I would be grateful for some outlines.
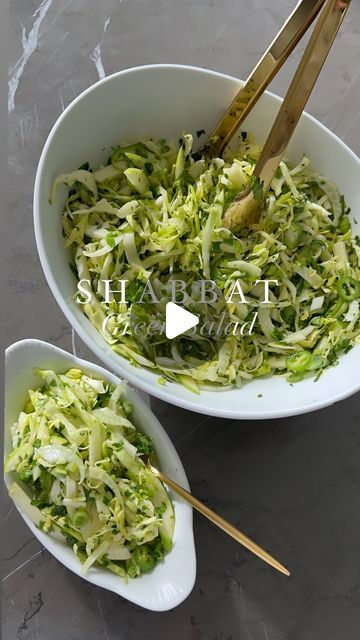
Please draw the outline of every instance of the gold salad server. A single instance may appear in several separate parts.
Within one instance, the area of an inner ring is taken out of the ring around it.
[[[220,155],[242,122],[313,21],[323,7],[300,62],[253,172],[251,183],[235,198],[232,205],[225,213],[224,226],[234,230],[255,222],[259,214],[264,195],[268,189],[298,122],[350,4],[350,0],[302,0],[294,10],[278,34],[230,105],[225,114],[211,135],[203,151],[208,156]]]
[[[290,571],[268,553],[235,527],[212,510],[186,490],[165,475],[151,464],[148,456],[141,456],[151,473],[184,499],[195,509],[234,539],[254,554],[283,574],[290,576]]]

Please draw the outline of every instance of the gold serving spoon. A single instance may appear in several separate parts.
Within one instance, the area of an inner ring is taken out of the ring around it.
[[[254,169],[251,183],[235,198],[231,207],[226,211],[223,222],[226,227],[235,230],[255,222],[259,214],[264,195],[268,189],[310,95],[349,6],[351,0],[323,0],[319,2],[307,0],[303,0],[294,11],[248,80],[235,98],[219,124],[211,135],[209,144],[205,148],[206,156],[219,155],[234,133],[291,51],[310,25],[323,5],[323,9],[315,26],[290,86]]]
[[[151,464],[148,456],[143,455],[142,458],[150,472],[188,502],[199,512],[208,519],[230,536],[264,561],[285,575],[289,576],[290,572],[279,562],[239,530],[212,510],[186,490],[165,475]]]

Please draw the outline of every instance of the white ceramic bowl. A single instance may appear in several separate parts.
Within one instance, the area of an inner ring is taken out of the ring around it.
[[[91,568],[83,578],[94,584],[112,591],[144,608],[156,611],[164,611],[177,607],[190,593],[194,585],[196,574],[196,562],[192,524],[192,510],[190,506],[172,493],[175,514],[174,547],[153,570],[125,584],[123,580],[110,572],[100,568]],[[39,385],[39,378],[32,372],[35,367],[52,369],[60,372],[75,366],[115,384],[121,382],[118,378],[101,367],[80,359],[46,342],[30,339],[15,343],[6,350],[5,415],[5,456],[11,452],[10,426],[17,418],[24,405],[27,390]],[[126,394],[134,409],[133,415],[135,424],[146,434],[153,438],[161,470],[188,490],[189,485],[180,459],[169,437],[151,411],[135,391],[128,387]],[[21,515],[32,532],[46,549],[59,561],[79,576],[81,565],[68,545],[51,537],[40,530],[20,511]],[[5,481],[8,487],[17,477],[14,472],[5,475]]]
[[[61,212],[66,190],[59,190],[54,206],[50,206],[48,200],[53,180],[59,173],[70,172],[88,160],[93,167],[107,160],[111,146],[146,135],[177,139],[184,129],[193,133],[202,128],[209,133],[240,86],[240,80],[204,69],[172,65],[152,65],[123,71],[106,78],[88,89],[69,105],[54,126],[45,145],[37,171],[34,200],[35,232],[40,259],[50,287],[63,312],[80,337],[105,364],[144,390],[168,402],[202,413],[232,418],[255,419],[279,417],[308,412],[331,404],[352,394],[360,388],[360,378],[357,373],[360,346],[342,357],[339,365],[329,370],[315,383],[310,378],[291,387],[282,377],[253,380],[241,389],[223,392],[204,391],[198,397],[177,383],[160,386],[157,381],[158,374],[135,367],[113,352],[72,299],[76,288],[75,280],[68,266],[69,256],[64,249],[61,231]],[[309,115],[303,114],[288,151],[289,158],[297,162],[304,152],[311,158],[313,168],[334,180],[352,208],[352,217],[357,217],[360,224],[360,160],[337,137]],[[280,98],[267,92],[253,110],[243,127],[252,133],[258,142],[264,142],[280,104]]]

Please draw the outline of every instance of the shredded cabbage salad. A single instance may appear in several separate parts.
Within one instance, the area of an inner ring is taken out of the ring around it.
[[[17,421],[11,428],[13,449],[5,463],[5,472],[15,471],[21,483],[13,482],[8,493],[21,510],[42,530],[71,545],[75,554],[82,564],[83,574],[92,566],[105,567],[122,578],[133,577],[152,569],[171,547],[174,527],[174,514],[172,505],[164,486],[146,467],[140,455],[152,453],[151,439],[137,431],[131,420],[132,407],[124,395],[124,385],[114,386],[74,368],[61,375],[49,370],[36,370],[44,384],[41,388],[28,391],[27,402]]]
[[[223,158],[194,158],[191,154],[193,139],[186,133],[178,143],[145,139],[130,145],[114,148],[106,166],[93,171],[87,164],[72,173],[58,176],[54,185],[66,184],[70,189],[64,208],[62,221],[66,247],[72,247],[74,260],[71,266],[78,280],[90,279],[92,295],[91,302],[81,305],[82,310],[116,352],[136,366],[147,367],[162,374],[158,381],[176,380],[198,393],[200,388],[229,389],[255,377],[271,374],[285,374],[290,381],[299,381],[306,375],[317,377],[360,340],[359,302],[360,288],[360,239],[352,234],[348,208],[335,185],[328,179],[312,171],[305,156],[296,167],[282,161],[267,193],[259,221],[235,234],[222,225],[223,215],[235,197],[248,183],[261,150],[243,131],[237,151],[226,150]],[[179,355],[173,345],[173,361],[167,357],[167,367],[158,344],[153,345],[151,358],[128,326],[133,302],[149,278],[164,282],[175,273],[187,271],[196,279],[211,278],[227,298],[235,280],[240,281],[247,304],[234,300],[228,307],[231,320],[245,323],[257,309],[258,317],[252,335],[229,336],[210,360],[206,358],[195,367],[178,371]],[[106,304],[104,280],[112,280],[114,290],[118,279],[127,280],[125,305],[114,292]],[[262,305],[263,286],[254,282],[259,279],[278,280],[278,286],[270,283],[270,304]],[[111,319],[104,332],[104,319],[110,315]]]

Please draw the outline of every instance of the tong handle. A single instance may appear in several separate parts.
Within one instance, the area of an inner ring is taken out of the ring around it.
[[[338,31],[350,4],[351,0],[326,0],[324,7],[315,26],[300,62],[262,151],[259,159],[254,169],[254,175],[258,177],[265,191],[267,190],[289,142],[314,86],[319,74],[328,55]]]
[[[208,157],[216,157],[220,156],[238,128],[284,63],[296,45],[305,33],[319,12],[325,0],[301,0],[286,21],[267,50],[251,73],[243,86],[236,95],[221,120],[217,125],[209,138],[209,142],[205,146],[204,151]]]

